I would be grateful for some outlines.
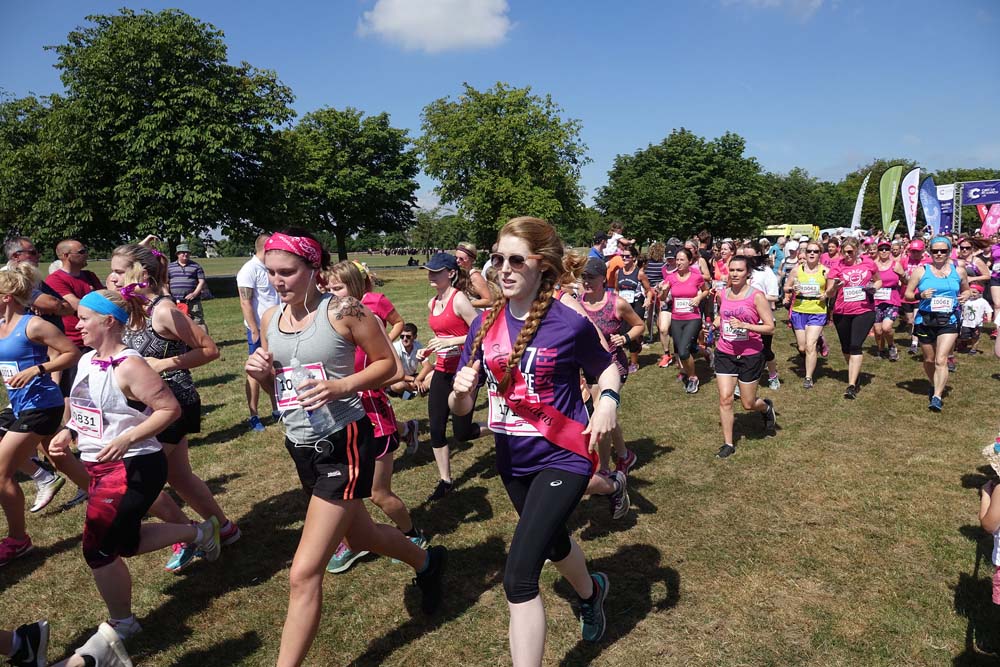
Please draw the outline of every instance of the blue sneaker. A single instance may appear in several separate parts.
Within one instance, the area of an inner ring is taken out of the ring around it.
[[[190,565],[194,560],[197,554],[198,549],[196,545],[187,543],[175,543],[173,546],[173,554],[164,566],[165,570],[172,573],[177,574]]]
[[[253,416],[251,416],[248,422],[250,429],[257,432],[263,432],[265,429],[265,427],[257,414]]]
[[[346,543],[342,542],[328,563],[326,570],[331,573],[341,573],[346,571],[359,559],[367,555],[369,551],[354,552],[347,547]]]
[[[604,602],[610,589],[610,583],[607,576],[599,571],[591,574],[595,593],[591,601],[580,600],[580,612],[582,636],[585,641],[596,642],[600,640],[605,632],[606,622],[604,611]]]
[[[417,535],[407,538],[418,547],[422,549],[427,549],[429,542],[424,533],[418,530]],[[391,560],[394,565],[402,562],[394,558]]]
[[[941,398],[936,396],[932,396],[928,407],[932,411],[940,413],[943,409],[943,402]]]

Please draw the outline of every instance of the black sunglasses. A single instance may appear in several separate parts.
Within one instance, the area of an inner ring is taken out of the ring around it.
[[[947,254],[950,252],[949,249],[933,248],[929,251],[932,254]]]
[[[819,254],[821,251],[817,249],[806,249],[805,252],[807,254]]]
[[[962,245],[958,247],[963,250],[972,250],[973,248],[973,246],[969,245]]]
[[[505,260],[513,270],[520,270],[524,268],[527,259],[533,259],[540,260],[544,256],[537,254],[530,254],[526,256],[515,254],[510,255],[505,257],[503,254],[498,253],[490,254],[490,263],[493,268],[499,271],[504,266]]]
[[[630,254],[623,254],[621,255],[622,259],[632,259],[634,256]]]
[[[401,334],[400,337],[400,339],[407,339],[407,340],[412,338],[412,335],[408,334]]]

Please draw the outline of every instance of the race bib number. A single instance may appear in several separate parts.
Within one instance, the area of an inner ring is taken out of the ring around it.
[[[619,290],[619,296],[628,303],[630,304],[634,303],[636,295],[636,290]]]
[[[5,385],[9,386],[10,380],[19,372],[19,368],[16,362],[0,362],[0,375]]]
[[[992,265],[991,269],[992,273],[996,274],[1000,272],[1000,262],[996,262]]]
[[[950,297],[931,297],[931,311],[938,313],[949,313],[954,310],[954,299]]]
[[[675,313],[682,314],[691,313],[693,310],[692,306],[691,299],[676,298],[674,301],[674,309]]]
[[[277,399],[278,409],[283,410],[298,408],[300,404],[297,397],[297,392],[291,377],[292,367],[284,367],[275,375],[275,395]],[[302,366],[311,379],[327,380],[325,368],[321,362],[308,363]]]
[[[497,391],[497,383],[490,380],[488,384],[489,409],[488,420],[488,425],[491,431],[510,435],[527,436],[541,436],[540,432],[531,424],[515,413]]]
[[[865,291],[863,287],[843,287],[843,302],[859,302],[865,300]]]
[[[726,280],[715,280],[712,282],[713,288],[716,292],[720,292],[725,289],[726,284]]]
[[[102,411],[98,408],[82,405],[71,400],[70,407],[70,419],[69,426],[81,434],[97,439],[101,439],[103,435],[103,418]]]
[[[723,331],[723,338],[728,341],[745,341],[749,339],[749,333],[746,328],[738,327],[732,327],[729,322],[724,322],[722,327]]]
[[[819,284],[810,282],[811,283],[799,283],[799,290],[802,297],[817,298],[820,296],[820,288]]]
[[[891,300],[892,288],[883,287],[875,291],[874,298],[878,301],[887,301]]]

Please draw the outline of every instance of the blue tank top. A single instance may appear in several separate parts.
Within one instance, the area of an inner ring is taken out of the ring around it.
[[[928,289],[934,289],[934,295],[929,299],[920,299],[915,323],[924,324],[925,316],[935,315],[941,318],[945,312],[949,314],[948,324],[955,324],[958,320],[956,312],[959,307],[958,300],[959,291],[961,286],[961,279],[954,264],[949,265],[950,269],[949,274],[944,278],[934,275],[930,264],[924,266],[923,276],[919,279],[917,292],[921,293]]]
[[[63,397],[58,387],[48,375],[33,378],[23,387],[16,389],[6,385],[10,378],[22,371],[48,361],[47,346],[35,343],[27,337],[26,326],[34,315],[24,314],[6,338],[0,338],[0,370],[14,415],[19,417],[22,411],[58,407],[63,405]]]

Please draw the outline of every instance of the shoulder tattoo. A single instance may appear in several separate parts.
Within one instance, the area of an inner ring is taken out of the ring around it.
[[[352,317],[359,319],[366,317],[366,309],[355,297],[339,297],[335,296],[330,299],[328,311],[334,313],[337,320]]]

